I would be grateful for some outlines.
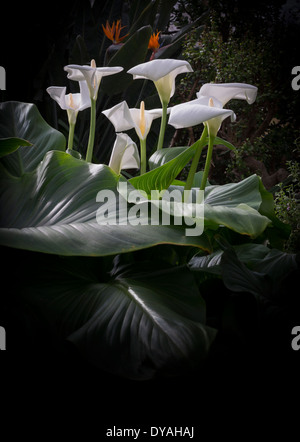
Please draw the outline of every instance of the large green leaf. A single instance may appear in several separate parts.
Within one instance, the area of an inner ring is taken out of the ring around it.
[[[255,238],[262,234],[271,223],[271,221],[266,217],[262,215],[256,210],[245,204],[241,204],[236,207],[228,207],[224,205],[212,206],[208,204],[204,204],[204,224],[206,228],[217,229],[221,226],[224,226],[242,235],[248,235],[252,238]]]
[[[190,260],[188,266],[192,271],[209,273],[221,276],[227,288],[235,292],[248,292],[260,298],[270,298],[284,290],[284,281],[288,279],[291,273],[297,271],[298,266],[296,254],[286,253],[276,249],[271,249],[261,244],[248,243],[237,246],[226,246],[224,250],[218,250],[208,255],[198,253]]]
[[[149,159],[149,166],[150,170],[154,169],[162,165],[175,158],[188,148],[185,146],[177,146],[179,147],[165,148],[164,148],[153,153]],[[215,144],[222,144],[228,148],[232,150],[236,150],[236,148],[230,143],[216,136],[215,140]],[[208,144],[208,140],[207,138],[207,142]]]
[[[175,147],[169,148],[165,148],[158,150],[152,154],[149,160],[149,169],[152,170],[170,161],[175,158],[182,153],[187,150],[187,146],[179,146]]]
[[[231,183],[220,186],[209,186],[205,189],[204,198],[204,228],[216,230],[222,225],[240,234],[249,236],[255,238],[262,234],[267,227],[271,225],[271,220],[266,216],[259,212],[263,199],[264,194],[261,194],[260,179],[256,174],[238,183]],[[190,154],[192,156],[194,147],[191,146],[173,159],[155,169],[139,177],[130,179],[129,182],[139,190],[143,190],[150,197],[152,189],[167,189],[170,191],[177,189],[182,192],[182,186],[169,186],[171,180],[177,175],[179,170]],[[162,206],[161,201],[152,201],[152,204]],[[196,188],[191,191],[195,192]]]
[[[205,223],[207,227],[213,228],[217,229],[219,225],[223,225],[241,234],[248,235],[253,238],[255,238],[264,232],[265,229],[271,224],[271,220],[266,216],[260,213],[260,208],[267,195],[261,193],[261,180],[257,175],[253,175],[237,183],[229,183],[224,185],[208,186],[205,190],[205,195],[204,199],[205,205]]]
[[[119,223],[98,224],[96,216],[103,202],[97,202],[97,195],[100,190],[110,191],[118,203],[117,184],[120,178],[107,166],[87,163],[71,156],[64,152],[50,151],[35,171],[25,174],[19,178],[11,176],[4,168],[1,172],[1,190],[0,201],[1,215],[0,244],[8,246],[31,250],[64,255],[82,255],[93,256],[108,255],[136,250],[160,244],[177,244],[198,246],[210,251],[210,245],[205,235],[193,238],[187,237],[183,226],[150,225],[147,214],[145,214],[145,225],[133,225],[127,222],[127,207],[121,209],[116,205],[113,197],[107,205],[108,214],[113,218],[118,210]]]
[[[296,255],[282,252],[276,249],[272,249],[264,258],[260,260],[250,269],[238,258],[235,252],[232,248],[228,248],[224,252],[221,259],[222,276],[225,285],[231,290],[237,292],[247,292],[251,293],[257,297],[271,300],[275,295],[285,292],[284,287],[284,281],[288,279],[290,273],[297,270],[299,267]]]
[[[219,249],[208,255],[204,255],[203,253],[198,253],[194,256],[190,260],[188,265],[191,270],[195,271],[211,273],[221,275],[222,273],[221,262],[222,256],[224,252],[222,249]],[[269,254],[270,250],[268,247],[261,244],[245,243],[247,244],[238,245],[232,247],[235,252],[238,259],[249,267],[253,267],[256,263],[261,263],[261,261],[265,256]]]
[[[239,261],[234,251],[232,250],[225,250],[222,256],[222,274],[224,283],[226,287],[233,291],[238,292],[247,292],[257,296],[263,296],[267,294],[270,290],[271,281],[267,277],[266,275],[259,272],[252,271],[248,269],[246,265]]]
[[[161,166],[181,154],[181,153],[187,149],[187,147],[185,146],[178,146],[176,147],[160,149],[153,153],[149,159],[149,166],[150,170],[155,169],[160,166]],[[232,150],[236,150],[236,149],[232,144],[227,141],[223,140],[222,138],[216,137],[215,140],[215,144],[222,144],[227,147],[227,148]],[[208,137],[207,139],[207,144],[208,142]]]
[[[197,147],[196,142],[188,148],[182,147],[164,149],[152,155],[150,163],[152,170],[141,176],[133,178],[129,180],[132,185],[139,190],[143,190],[150,198],[152,188],[160,191],[168,189],[175,178],[192,157]],[[230,183],[222,185],[207,186],[205,190],[205,203],[214,206],[220,205],[230,207],[236,207],[241,204],[246,204],[254,209],[258,210],[263,205],[267,205],[267,210],[263,211],[267,216],[273,213],[270,199],[272,195],[264,189],[260,179],[257,175],[253,175],[237,183]]]
[[[180,172],[193,156],[199,144],[195,143],[188,148],[175,148],[177,153],[180,149],[180,153],[170,160],[156,168],[138,177],[132,177],[129,181],[136,189],[141,190],[147,193],[148,197],[152,196],[151,195],[151,190],[155,190],[160,191],[168,189],[169,187]],[[172,148],[170,151],[174,150]]]
[[[153,0],[155,1],[150,1],[145,7],[145,2],[142,2],[142,5],[137,5],[140,7],[138,8],[137,6],[136,13],[138,9],[139,9],[138,16],[135,16],[132,24],[129,30],[129,31],[131,35],[137,31],[140,28],[149,24],[153,25],[152,24],[154,21],[159,8],[160,0]]]
[[[259,236],[267,227],[271,225],[271,217],[267,216],[272,214],[271,207],[268,212],[264,211],[261,214],[261,207],[265,205],[267,200],[269,202],[270,194],[264,188],[259,177],[255,174],[237,183],[230,183],[223,185],[206,186],[204,197],[204,202],[205,206],[204,210],[205,222],[205,226],[208,228],[216,229],[221,225],[225,226],[241,234],[248,235],[253,238]]]
[[[42,117],[34,104],[30,104],[18,102],[5,102],[0,104],[0,138],[20,138],[28,141],[33,145],[29,148],[21,143],[22,145],[19,149],[2,159],[2,162],[12,175],[19,176],[26,172],[33,171],[44,157],[45,153],[51,150],[65,150],[66,142],[65,137],[59,132],[48,125]]]
[[[218,185],[208,186],[205,190],[205,202],[214,206],[223,205],[230,207],[235,207],[242,203],[246,204],[254,209],[258,210],[260,207],[262,202],[262,198],[260,190],[260,178],[256,175],[252,175],[237,183],[230,183],[222,185]]]
[[[26,299],[36,310],[44,323],[48,323],[58,337],[72,341],[89,361],[103,369],[122,376],[137,379],[147,379],[159,374],[177,374],[197,366],[205,357],[216,332],[205,325],[205,304],[199,293],[192,274],[184,267],[166,267],[164,263],[146,261],[124,264],[117,257],[109,278],[103,281],[102,263],[101,259],[65,258],[51,258],[38,257],[37,278],[32,278],[27,291]]]
[[[0,158],[12,153],[19,149],[20,146],[31,146],[32,144],[26,140],[16,137],[10,137],[8,138],[1,138],[0,141]]]
[[[259,212],[264,218],[270,220],[272,229],[268,231],[268,236],[270,239],[277,235],[279,237],[288,237],[290,227],[279,221],[275,214],[274,207],[274,200],[272,194],[266,190],[263,185],[260,177],[254,174],[237,183],[230,183],[220,186],[208,186],[205,190],[205,203],[209,204],[212,206],[225,206],[228,208],[234,208],[244,204]],[[256,235],[250,235],[254,237]]]
[[[157,29],[162,31],[168,28],[168,27],[172,13],[174,7],[177,2],[176,0],[165,0],[163,1],[159,1],[159,5],[157,13],[155,18],[155,22],[153,27],[155,31]]]

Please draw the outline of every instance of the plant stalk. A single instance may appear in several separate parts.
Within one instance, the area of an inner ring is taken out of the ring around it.
[[[146,155],[146,139],[140,139],[140,146],[141,162],[140,171],[140,175],[142,175],[147,172],[146,171],[147,160]]]
[[[74,131],[75,129],[75,123],[70,123],[69,126],[68,144],[68,149],[71,150],[73,149]]]
[[[198,146],[194,156],[192,162],[187,179],[185,185],[184,190],[191,190],[193,184],[194,178],[197,168],[202,151],[203,148],[206,143],[207,133],[207,126],[204,126],[204,128],[202,134],[200,138],[197,142]]]
[[[93,151],[94,145],[95,136],[96,118],[96,100],[95,100],[91,98],[91,105],[90,130],[88,144],[86,156],[86,161],[88,162],[92,162]]]
[[[159,138],[157,148],[157,150],[159,150],[163,148],[163,145],[165,132],[167,120],[167,111],[168,103],[164,102],[162,104],[162,115],[160,129]]]
[[[204,171],[201,183],[200,190],[205,190],[207,180],[209,172],[211,161],[215,136],[209,134],[209,138],[207,155],[206,160]]]

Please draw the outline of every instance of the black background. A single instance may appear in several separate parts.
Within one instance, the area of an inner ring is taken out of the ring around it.
[[[115,377],[87,364],[70,346],[58,350],[52,347],[51,338],[46,346],[44,336],[39,348],[32,352],[26,346],[27,335],[22,333],[24,317],[11,317],[10,303],[2,312],[7,331],[7,352],[0,352],[1,431],[5,426],[10,440],[15,436],[14,440],[25,437],[29,440],[49,440],[77,435],[79,439],[100,441],[105,440],[105,430],[115,425],[122,428],[173,425],[182,426],[195,425],[196,440],[238,437],[238,439],[266,437],[271,440],[276,434],[288,441],[293,433],[297,434],[298,420],[295,416],[299,403],[298,388],[300,383],[299,354],[291,349],[291,338],[290,329],[284,325],[279,330],[271,324],[264,341],[256,349],[241,349],[237,353],[235,347],[228,347],[225,353],[220,353],[220,347],[216,347],[207,362],[197,372],[174,378],[161,378],[156,380],[139,382]],[[58,46],[62,27],[68,23],[68,14],[72,7],[72,1],[37,2],[7,3],[1,13],[1,54],[0,65],[5,66],[7,78],[7,91],[1,93],[4,100],[33,101],[32,95],[36,89],[32,80],[46,59],[45,50],[54,43]],[[299,41],[295,40],[287,49],[287,65],[300,54]],[[9,296],[9,292],[18,289],[18,280],[8,287],[2,284],[2,295]],[[2,281],[7,281],[7,269],[2,266]],[[297,284],[298,278],[295,274],[291,286]],[[4,259],[8,251],[3,249],[2,254]]]

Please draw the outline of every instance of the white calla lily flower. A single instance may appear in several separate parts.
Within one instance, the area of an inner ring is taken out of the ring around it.
[[[130,69],[128,72],[133,75],[133,79],[148,79],[153,81],[156,87],[162,103],[168,104],[175,91],[175,79],[178,74],[194,71],[187,61],[174,59],[156,59],[138,65]]]
[[[249,84],[243,83],[206,83],[201,87],[199,92],[197,93],[197,97],[205,96],[210,97],[214,97],[222,103],[222,107],[229,101],[232,99],[237,99],[246,100],[250,105],[256,100],[257,92],[258,91],[257,87]]]
[[[80,93],[73,93],[66,94],[66,87],[61,87],[51,86],[46,89],[49,94],[59,105],[62,109],[67,111],[70,124],[75,124],[78,112],[83,110],[91,106],[91,100],[90,102],[89,92],[85,81],[79,83]]]
[[[88,144],[86,154],[86,162],[92,162],[94,143],[95,138],[96,118],[96,101],[98,96],[98,92],[100,84],[102,77],[112,75],[121,72],[124,68],[119,66],[111,67],[96,67],[95,59],[93,59],[90,66],[86,65],[81,66],[73,64],[65,66],[64,70],[68,72],[67,77],[72,80],[77,81],[85,81],[87,85],[89,92],[91,104],[91,111],[90,130]]]
[[[99,88],[102,77],[116,74],[122,71],[123,67],[116,66],[112,67],[96,67],[95,60],[91,60],[91,65],[79,65],[73,64],[65,66],[64,70],[68,72],[67,77],[72,80],[77,81],[81,81],[85,80],[87,84],[90,93],[90,97],[93,101],[97,99],[98,93]]]
[[[148,79],[154,82],[162,104],[162,117],[157,149],[162,149],[164,140],[164,137],[167,120],[167,107],[171,97],[174,95],[175,89],[175,79],[178,74],[194,71],[187,61],[174,59],[156,59],[138,65],[130,69],[128,72],[133,75],[133,79]]]
[[[140,140],[141,162],[140,173],[142,174],[146,172],[147,159],[146,156],[146,139],[151,127],[152,121],[162,115],[162,109],[157,109],[146,111],[142,100],[140,109],[134,108],[130,109],[125,101],[124,101],[109,109],[102,112],[111,122],[114,125],[116,132],[122,132],[134,128]]]
[[[119,175],[122,170],[127,169],[131,169],[140,168],[140,159],[138,149],[136,144],[127,134],[121,133],[117,133],[115,142],[112,151],[109,163],[109,167],[110,167]]]
[[[176,129],[190,127],[203,123],[204,125],[204,129],[201,137],[198,141],[199,145],[193,159],[189,174],[186,181],[185,190],[189,190],[191,189],[194,177],[202,150],[208,134],[208,149],[206,159],[205,166],[201,183],[200,190],[204,190],[206,185],[212,154],[213,146],[215,138],[224,119],[229,117],[233,120],[235,119],[235,115],[233,111],[229,109],[223,109],[220,101],[216,99],[205,97],[198,97],[200,98],[172,107],[170,113],[169,124],[173,125]]]
[[[80,93],[71,94],[73,93],[66,94],[66,87],[57,87],[53,86],[46,89],[49,94],[59,105],[62,109],[67,111],[69,125],[68,148],[71,151],[73,148],[73,144],[74,134],[77,117],[78,112],[83,110],[91,106],[91,100],[89,95],[89,91],[87,85],[85,81],[80,81],[79,83]]]
[[[114,126],[116,132],[120,132],[128,130],[134,128],[140,140],[145,140],[150,130],[152,122],[155,119],[161,117],[162,113],[162,109],[144,110],[144,102],[141,102],[141,106],[140,109],[134,108],[129,108],[125,100],[122,102],[107,110],[101,111],[111,122]]]
[[[228,109],[223,109],[220,102],[211,98],[203,97],[198,98],[189,102],[177,105],[171,108],[169,120],[169,124],[177,129],[191,127],[202,123],[207,124],[209,134],[216,136],[219,129],[224,119],[230,116],[233,122],[235,119],[235,115],[233,111]]]
[[[230,116],[232,121],[235,121],[236,117],[233,111],[229,109],[223,109],[223,107],[230,99],[245,99],[250,105],[255,101],[258,89],[254,86],[242,83],[232,83],[214,84],[208,83],[203,85],[197,95],[197,99],[173,107],[170,114],[169,123],[176,128],[190,127],[202,123],[204,124],[204,130],[200,139],[198,150],[194,156],[188,177],[186,182],[185,189],[190,190],[192,185],[194,176],[205,140],[208,133],[208,147],[204,171],[201,183],[200,190],[204,190],[205,188],[209,172],[214,142],[223,120]]]

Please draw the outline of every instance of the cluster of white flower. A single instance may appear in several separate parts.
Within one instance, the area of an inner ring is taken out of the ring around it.
[[[223,108],[230,99],[240,99],[245,100],[250,104],[255,101],[257,93],[257,87],[242,83],[207,83],[202,86],[195,99],[172,107],[168,107],[171,98],[175,91],[175,79],[178,74],[192,72],[192,68],[187,61],[174,59],[156,59],[138,65],[130,69],[128,73],[133,75],[133,79],[146,79],[154,82],[162,105],[162,109],[145,110],[144,102],[142,101],[139,109],[130,107],[124,101],[102,112],[114,125],[117,135],[109,164],[118,175],[123,168],[140,168],[142,174],[146,172],[146,139],[154,119],[161,118],[161,127],[157,146],[158,150],[162,148],[168,113],[169,115],[168,123],[176,129],[190,127],[203,123],[206,132],[212,141],[216,137],[223,120],[230,116],[233,122],[236,116],[232,110]],[[80,93],[66,95],[66,87],[50,87],[46,89],[53,99],[57,101],[61,108],[67,110],[69,119],[70,130],[75,128],[77,113],[81,110],[91,107],[91,120],[89,144],[88,144],[86,160],[91,162],[94,139],[95,127],[95,105],[101,80],[103,76],[116,74],[122,71],[123,67],[97,67],[93,59],[90,66],[69,65],[64,68],[68,73],[68,78],[79,82]],[[136,144],[126,135],[121,132],[132,129],[136,130],[140,143],[141,156],[140,160]],[[72,149],[73,137],[69,138],[69,149]]]

